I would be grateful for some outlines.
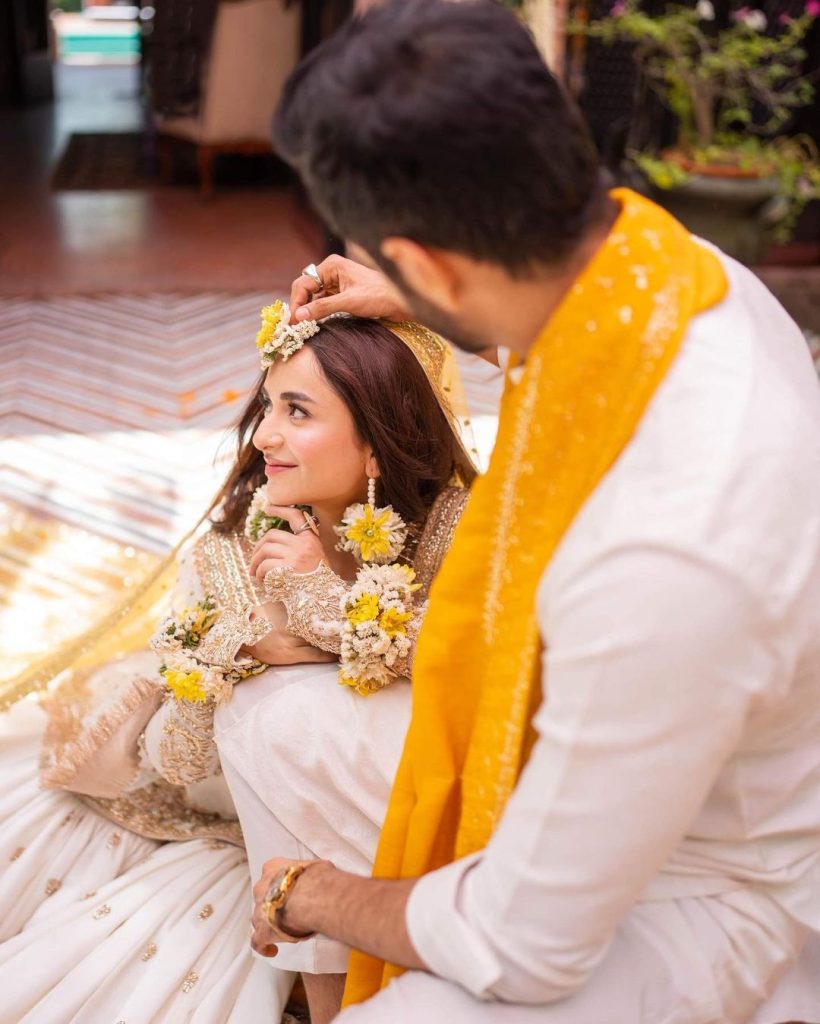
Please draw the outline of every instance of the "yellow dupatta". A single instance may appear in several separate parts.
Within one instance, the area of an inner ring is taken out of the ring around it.
[[[498,436],[487,475],[477,481],[452,547],[435,582],[414,663],[412,719],[380,841],[373,875],[385,878],[416,877],[486,846],[529,752],[531,718],[540,700],[540,643],[536,611],[536,588],[556,549],[581,507],[630,441],[648,405],[676,355],[691,319],[722,300],[727,286],[720,262],[664,210],[627,189],[613,192],[622,209],[611,232],[529,350],[521,379],[507,388],[502,405]],[[379,960],[354,951],[350,961],[345,1004],[367,999],[401,971]]]

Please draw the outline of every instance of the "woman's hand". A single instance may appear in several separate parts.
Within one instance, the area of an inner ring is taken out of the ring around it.
[[[264,664],[277,666],[307,663],[324,663],[336,661],[336,655],[312,646],[300,637],[287,632],[287,612],[281,603],[268,602],[253,608],[253,616],[266,618],[274,628],[257,644],[243,648]]]
[[[286,520],[294,533],[276,529],[268,531],[255,545],[249,567],[251,575],[262,581],[267,573],[278,567],[287,566],[297,573],[309,573],[316,569],[324,557],[324,550],[318,537],[309,529],[303,529],[307,522],[304,513],[294,507],[270,505],[266,507],[266,513]]]
[[[410,315],[399,293],[381,272],[341,256],[331,255],[316,266],[325,288],[320,288],[316,281],[304,274],[295,279],[291,287],[290,304],[293,322],[311,319],[320,319],[334,313],[343,312],[367,318],[383,318],[396,321],[409,320]]]

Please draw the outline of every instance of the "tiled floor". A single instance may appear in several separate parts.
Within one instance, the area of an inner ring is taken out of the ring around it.
[[[229,291],[283,291],[299,268],[325,254],[325,233],[307,212],[292,185],[272,189],[219,186],[212,200],[201,199],[195,186],[116,192],[51,191],[49,183],[52,168],[72,132],[138,131],[145,121],[138,93],[137,67],[56,67],[57,102],[23,110],[0,110],[0,294],[41,295],[84,292]]]

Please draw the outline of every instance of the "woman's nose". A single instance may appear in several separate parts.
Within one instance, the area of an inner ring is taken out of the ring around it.
[[[276,448],[280,447],[283,440],[280,432],[266,425],[264,420],[257,428],[252,437],[252,442],[259,451]]]

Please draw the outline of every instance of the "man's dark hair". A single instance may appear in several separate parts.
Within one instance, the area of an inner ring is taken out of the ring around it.
[[[280,153],[298,170],[316,206],[339,234],[360,244],[375,259],[381,261],[380,241],[394,235],[501,265],[513,275],[563,260],[605,209],[606,195],[595,150],[582,119],[545,65],[526,29],[514,16],[490,0],[454,3],[449,0],[393,0],[351,21],[305,59],[289,77],[274,123],[274,141]]]

